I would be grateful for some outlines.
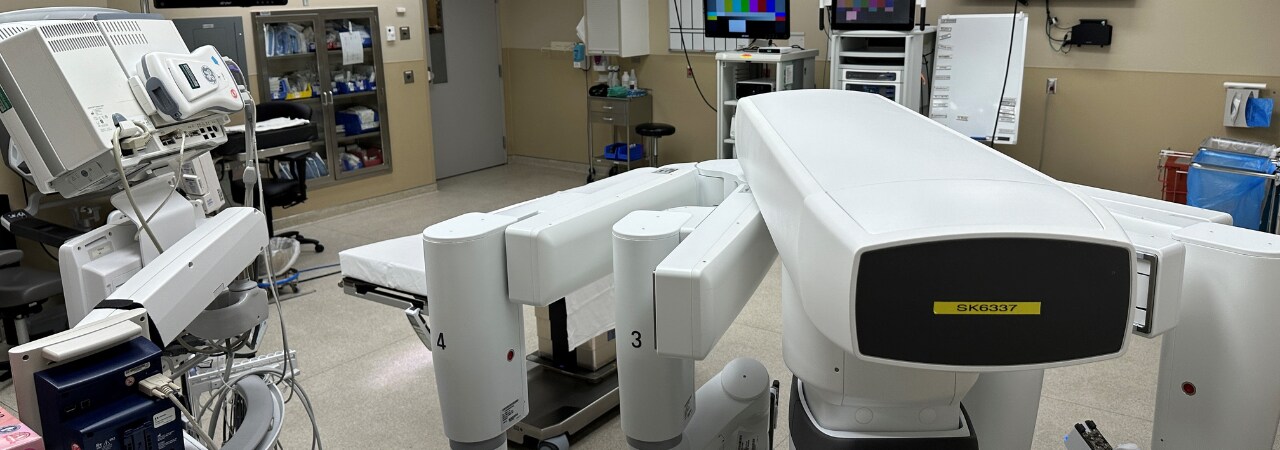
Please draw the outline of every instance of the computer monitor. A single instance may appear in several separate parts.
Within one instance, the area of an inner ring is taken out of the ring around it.
[[[916,4],[916,0],[835,0],[831,10],[831,28],[837,30],[909,30],[913,27]]]
[[[707,37],[718,38],[776,39],[786,39],[790,37],[789,16],[789,0],[706,0],[706,11],[704,29]]]

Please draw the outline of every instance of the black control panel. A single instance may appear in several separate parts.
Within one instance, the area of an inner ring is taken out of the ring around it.
[[[928,242],[869,251],[861,255],[857,277],[854,318],[859,349],[864,355],[897,361],[954,366],[1008,366],[1053,363],[1116,354],[1130,331],[1129,321],[1133,257],[1124,247],[1084,242],[1027,238],[977,238]]]

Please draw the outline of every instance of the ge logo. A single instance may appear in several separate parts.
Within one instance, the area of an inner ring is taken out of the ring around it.
[[[12,425],[9,425],[11,426],[0,427],[0,433],[10,433],[18,430],[20,427]]]
[[[212,69],[207,66],[202,66],[202,71],[207,81],[211,82],[216,82],[216,74]]]

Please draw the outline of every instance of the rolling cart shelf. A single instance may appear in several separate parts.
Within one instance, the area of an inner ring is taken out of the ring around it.
[[[829,88],[834,89],[879,94],[920,113],[927,115],[928,107],[928,93],[931,88],[933,57],[936,32],[935,27],[927,27],[923,30],[899,31],[869,30],[846,31],[833,34],[829,42],[828,55],[836,55],[829,63]]]
[[[782,54],[771,54],[734,51],[717,53],[718,108],[717,119],[717,157],[722,159],[735,158],[734,146],[736,142],[731,135],[731,126],[739,99],[739,87],[746,85],[764,86],[749,89],[752,93],[769,92],[815,88],[816,63],[817,49],[809,49]]]
[[[648,96],[625,98],[599,97],[587,97],[587,128],[588,182],[635,168],[656,165],[652,153],[647,149],[643,159],[628,161],[605,159],[602,152],[605,146],[614,143],[625,143],[629,147],[633,144],[643,143],[643,139],[635,132],[636,125],[652,121],[652,92]],[[602,172],[597,170],[597,166],[605,170]],[[606,136],[609,140],[601,139],[600,136]]]
[[[603,155],[598,155],[594,157],[596,163],[607,163],[622,166],[630,166],[630,168],[645,167],[647,166],[647,159],[641,159],[630,161],[626,161],[610,159],[605,158]]]

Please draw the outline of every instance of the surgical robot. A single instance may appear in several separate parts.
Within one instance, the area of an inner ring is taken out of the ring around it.
[[[493,212],[471,213],[430,226],[422,234],[429,303],[427,337],[432,349],[445,433],[454,449],[506,448],[505,432],[529,412],[521,305],[544,305],[612,272],[617,298],[616,324],[621,421],[627,447],[637,449],[772,448],[778,386],[760,363],[747,358],[736,359],[700,388],[693,387],[693,362],[707,357],[779,255],[783,270],[783,357],[792,374],[788,423],[792,449],[1018,449],[1031,447],[1044,369],[1113,359],[1125,353],[1131,335],[1164,336],[1153,447],[1159,449],[1270,448],[1280,416],[1280,384],[1269,379],[1280,367],[1280,356],[1268,350],[1280,337],[1268,320],[1280,313],[1266,284],[1280,269],[1280,238],[1232,227],[1225,214],[1057,181],[879,96],[812,89],[754,96],[740,102],[736,119],[738,159],[637,170]],[[561,439],[542,443],[544,448],[566,448]]]
[[[265,216],[253,208],[226,208],[207,151],[227,141],[224,127],[232,113],[246,111],[248,149],[253,150],[253,104],[239,67],[210,46],[189,50],[170,21],[158,16],[97,8],[47,8],[0,14],[0,119],[10,139],[6,164],[44,194],[58,193],[67,198],[116,192],[110,199],[117,208],[103,226],[68,241],[59,250],[72,329],[9,350],[20,419],[45,438],[48,448],[216,448],[193,416],[198,394],[194,377],[212,344],[224,343],[229,376],[234,351],[260,335],[268,316],[267,294],[254,279],[252,266],[268,244]],[[271,377],[292,378],[288,362],[274,361],[233,377],[204,383],[205,392],[237,392],[238,426],[224,448],[270,448],[279,434],[284,399]],[[6,218],[6,227],[37,221],[31,213]],[[259,178],[250,168],[244,176],[251,188]]]

